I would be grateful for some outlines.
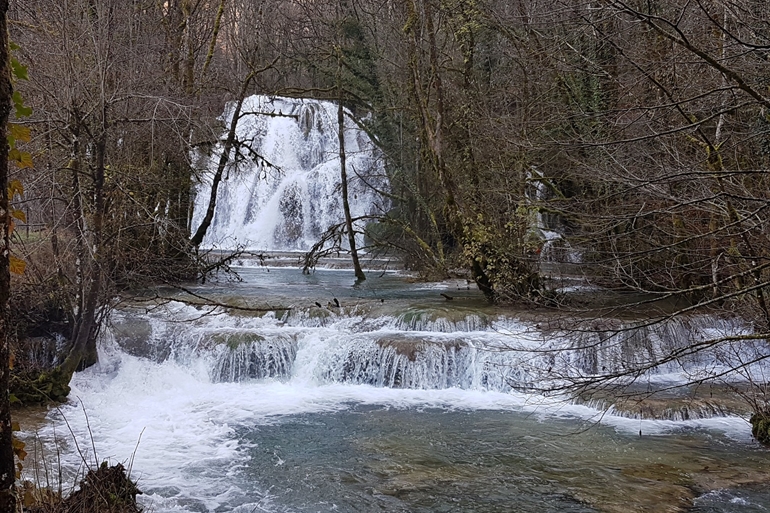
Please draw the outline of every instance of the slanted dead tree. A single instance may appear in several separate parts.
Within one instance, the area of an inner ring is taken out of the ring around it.
[[[230,117],[228,130],[226,139],[223,143],[221,152],[217,167],[212,178],[211,189],[206,211],[203,219],[190,240],[190,244],[195,248],[199,246],[203,240],[213,219],[216,207],[217,196],[219,185],[230,160],[233,149],[237,142],[236,138],[236,134],[238,123],[241,117],[241,112],[248,88],[255,75],[255,72],[250,72],[244,79],[239,93],[233,105],[233,111]]]

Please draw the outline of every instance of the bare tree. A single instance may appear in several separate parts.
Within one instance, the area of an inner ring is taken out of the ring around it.
[[[29,280],[43,290],[51,289],[56,304],[41,307],[62,311],[65,318],[60,327],[70,343],[66,358],[59,361],[65,382],[73,371],[96,362],[96,337],[116,290],[150,281],[194,276],[195,271],[187,247],[187,223],[190,184],[189,137],[196,127],[190,115],[194,108],[174,97],[157,77],[162,74],[163,46],[155,9],[137,2],[77,2],[62,3],[41,1],[13,5],[13,27],[25,27],[15,33],[30,59],[31,79],[24,91],[39,108],[32,122],[40,135],[33,142],[40,151],[33,187],[28,188],[31,211],[51,228],[50,248],[56,263],[53,268],[32,258]],[[45,51],[62,59],[46,59]]]

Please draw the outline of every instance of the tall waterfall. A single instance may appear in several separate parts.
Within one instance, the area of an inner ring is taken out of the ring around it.
[[[244,101],[236,132],[240,145],[239,156],[232,155],[219,188],[214,217],[203,243],[204,247],[231,248],[240,245],[253,250],[307,251],[330,226],[343,222],[337,116],[337,105],[327,101],[261,96],[250,96]],[[388,187],[381,156],[370,138],[347,115],[344,126],[350,208],[353,218],[382,212],[388,205],[376,191]],[[193,229],[200,225],[208,205],[212,178],[223,148],[220,142],[209,155],[201,157],[202,167],[208,170],[197,191],[192,222]],[[234,105],[229,103],[222,117],[227,124],[231,121]],[[361,231],[366,222],[357,222],[356,226]]]

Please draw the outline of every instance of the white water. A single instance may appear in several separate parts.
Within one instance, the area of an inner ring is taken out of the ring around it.
[[[608,338],[589,351],[602,334],[546,333],[527,323],[473,308],[460,315],[445,307],[438,287],[403,284],[397,293],[384,276],[380,296],[370,297],[371,290],[349,288],[350,297],[341,296],[338,284],[344,273],[327,271],[306,278],[296,270],[276,270],[246,277],[246,281],[231,288],[262,296],[259,280],[269,275],[272,283],[286,283],[294,275],[305,298],[290,295],[295,309],[285,315],[230,314],[173,303],[146,313],[132,308],[115,313],[101,349],[100,364],[75,376],[71,404],[65,405],[39,433],[52,452],[53,432],[66,439],[71,428],[86,460],[132,461],[132,473],[147,494],[141,499],[153,511],[330,511],[323,503],[343,491],[324,487],[333,474],[311,479],[313,493],[305,497],[298,491],[308,478],[303,466],[315,461],[322,469],[355,468],[356,479],[372,479],[375,491],[402,484],[373,479],[367,468],[337,457],[335,451],[367,441],[384,444],[390,435],[369,435],[366,426],[348,426],[347,421],[383,415],[387,426],[406,414],[405,435],[417,444],[391,456],[394,465],[404,465],[402,459],[436,441],[424,440],[419,423],[425,422],[427,431],[452,436],[452,422],[442,428],[441,419],[456,412],[470,412],[471,417],[452,417],[455,422],[470,422],[466,440],[481,447],[512,434],[492,432],[489,439],[474,433],[493,420],[524,432],[543,431],[543,442],[519,447],[523,465],[505,471],[517,475],[544,458],[544,447],[559,447],[546,458],[557,468],[571,469],[580,454],[558,440],[563,433],[575,435],[590,427],[593,451],[605,452],[640,443],[641,460],[667,457],[670,447],[658,447],[654,436],[673,437],[696,430],[728,447],[731,455],[757,451],[745,420],[736,416],[677,421],[627,418],[525,389],[549,375],[548,367],[563,375],[588,372],[661,351],[696,337],[736,333],[740,328],[729,323],[671,324],[660,330]],[[712,357],[679,361],[649,378],[666,382],[688,379],[692,374],[729,363]],[[329,452],[308,428],[343,418],[343,426],[329,427],[328,437],[340,437],[343,445]],[[344,511],[368,510],[366,497],[384,497],[351,487],[343,492],[353,495]],[[331,290],[341,300],[342,309],[313,307],[312,294]],[[82,458],[70,440],[61,454],[70,479]],[[579,495],[613,483],[598,484],[575,477],[561,485]],[[453,308],[466,308],[475,298],[457,292]],[[560,358],[531,351],[555,346],[565,348]],[[633,450],[613,465],[639,465]],[[407,501],[393,511],[432,511],[409,506]],[[357,458],[382,458],[375,453],[355,453]],[[564,505],[548,509],[523,508],[527,511],[558,511]],[[684,460],[715,457],[684,454]],[[312,455],[304,464],[296,461],[303,453]],[[693,450],[688,443],[674,451]],[[480,473],[480,482],[492,478]]]
[[[343,222],[344,218],[341,201],[337,106],[331,102],[251,95],[244,102],[241,112],[246,113],[239,121],[236,129],[237,137],[250,152],[248,159],[229,165],[219,189],[214,218],[203,243],[204,247],[230,249],[240,245],[252,250],[307,251],[329,227]],[[373,188],[384,190],[387,186],[382,158],[369,137],[346,115],[345,134],[349,196],[352,217],[384,213],[388,205]],[[211,187],[210,180],[219,160],[221,143],[209,157],[201,157],[201,167],[208,171],[197,191],[192,227],[199,226],[207,209]],[[229,123],[234,105],[229,105],[222,117]],[[360,221],[355,224],[357,231],[363,231],[366,221]]]
[[[128,355],[114,347],[102,352],[100,365],[76,376],[72,394],[81,403],[62,407],[63,415],[78,439],[87,461],[95,461],[89,441],[92,432],[97,458],[123,462],[132,457],[132,475],[149,494],[141,499],[153,511],[272,511],[289,511],[276,503],[270,489],[236,479],[241,470],[252,465],[277,466],[282,465],[279,447],[268,460],[253,461],[249,451],[253,446],[239,437],[241,432],[312,414],[342,412],[354,405],[369,405],[396,409],[489,410],[533,415],[542,421],[555,418],[572,419],[570,432],[576,433],[596,422],[607,424],[633,436],[641,429],[648,436],[676,432],[690,428],[717,429],[751,446],[745,421],[734,416],[685,422],[637,420],[611,416],[584,406],[571,405],[557,398],[552,399],[516,392],[503,393],[476,389],[402,389],[343,383],[318,383],[312,368],[318,362],[310,341],[299,350],[297,376],[287,382],[269,381],[216,382],[199,360],[185,366],[172,359],[157,363]],[[50,438],[54,425],[60,435],[67,430],[59,415],[54,415],[56,422],[43,430],[41,436]],[[70,469],[78,466],[80,457],[71,447],[63,456]]]
[[[572,247],[569,242],[560,231],[548,227],[543,212],[538,208],[533,208],[534,215],[530,222],[530,229],[533,235],[542,241],[539,257],[541,262],[578,264],[583,262],[582,251]],[[530,191],[526,195],[528,202],[537,204],[548,201],[549,192],[545,176],[533,166],[527,173]]]

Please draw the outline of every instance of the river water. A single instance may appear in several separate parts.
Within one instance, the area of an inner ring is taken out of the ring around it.
[[[319,270],[309,276],[290,268],[245,267],[238,269],[242,281],[224,280],[183,290],[161,290],[119,306],[104,334],[99,364],[75,376],[70,403],[50,412],[37,429],[24,432],[34,459],[47,456],[48,470],[27,464],[27,477],[50,483],[61,466],[65,486],[73,485],[77,471],[102,459],[125,463],[145,494],[140,499],[150,512],[223,512],[425,512],[766,511],[770,506],[768,451],[753,441],[746,418],[735,414],[690,415],[688,420],[644,419],[573,403],[561,396],[533,391],[544,371],[614,365],[634,357],[627,340],[617,354],[606,348],[590,358],[576,350],[556,359],[535,350],[565,337],[545,333],[531,316],[492,308],[462,280],[425,285],[394,273],[370,274],[367,282],[355,287],[351,271]],[[646,379],[649,386],[667,385],[686,378],[704,358],[680,363]],[[644,353],[681,338],[682,327],[667,327],[673,341],[656,332],[640,345]],[[235,311],[173,302],[181,297],[196,301],[195,294],[241,308]],[[685,326],[690,332],[734,329],[716,321]]]

